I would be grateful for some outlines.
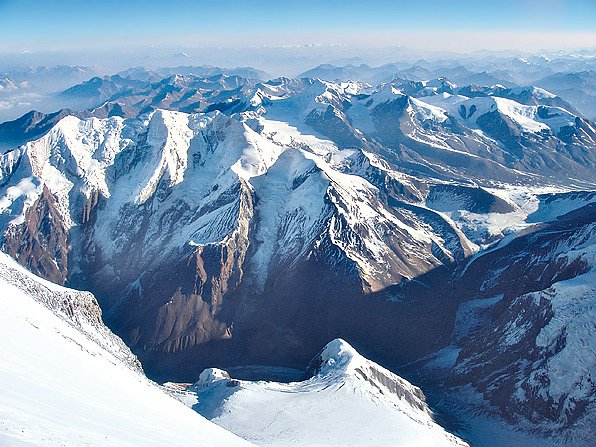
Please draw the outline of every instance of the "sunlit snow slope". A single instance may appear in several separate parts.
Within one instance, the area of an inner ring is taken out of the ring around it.
[[[309,367],[314,376],[302,382],[287,383],[238,381],[231,379],[225,371],[209,368],[201,374],[199,381],[188,390],[185,399],[200,413],[223,427],[261,446],[434,446],[468,446],[461,439],[447,432],[435,422],[421,390],[398,376],[361,356],[345,341],[337,339],[329,343]]]
[[[6,255],[0,254],[0,382],[0,446],[180,446],[184,445],[219,446],[251,445],[206,420],[165,393],[156,385],[145,378],[131,353],[118,338],[109,332],[101,322],[99,308],[91,294],[69,290],[38,279],[20,267]]]

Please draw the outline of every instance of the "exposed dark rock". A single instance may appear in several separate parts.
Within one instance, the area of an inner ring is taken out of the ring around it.
[[[56,207],[55,200],[45,185],[42,194],[26,212],[24,224],[10,226],[4,236],[2,244],[2,250],[14,257],[21,264],[28,268],[31,272],[58,284],[65,284],[68,273],[68,231],[60,214]]]

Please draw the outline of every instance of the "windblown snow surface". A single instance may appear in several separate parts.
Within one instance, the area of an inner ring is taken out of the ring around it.
[[[316,374],[308,380],[290,383],[241,381],[229,378],[228,372],[212,368],[203,371],[198,382],[180,394],[184,400],[198,412],[219,425],[260,446],[433,446],[468,446],[466,443],[437,424],[421,390],[400,377],[363,357],[345,341],[337,339],[329,343],[309,368]]]
[[[100,310],[92,295],[63,288],[37,278],[20,267],[6,255],[0,254],[0,388],[0,446],[189,446],[246,446],[250,444],[208,421],[183,405],[145,377],[126,346],[102,324],[100,318],[86,318],[79,308]],[[51,310],[53,306],[67,303],[65,311]]]

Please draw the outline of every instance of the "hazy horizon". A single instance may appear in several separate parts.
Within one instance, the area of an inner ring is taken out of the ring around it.
[[[500,50],[484,48],[472,51],[460,51],[422,50],[405,46],[368,47],[324,44],[315,42],[280,46],[251,45],[232,47],[207,47],[192,45],[135,47],[115,49],[97,49],[92,52],[84,50],[49,50],[0,53],[0,70],[9,70],[40,66],[75,65],[92,67],[99,73],[110,74],[132,67],[140,66],[150,69],[171,66],[207,65],[231,68],[244,66],[259,69],[274,77],[279,76],[288,76],[293,77],[304,71],[321,64],[346,65],[357,65],[364,64],[376,67],[391,63],[412,65],[422,60],[461,63],[479,58],[500,58],[533,56],[560,57],[558,56],[592,58],[596,57],[596,47],[577,47],[573,48],[525,50],[505,49]]]
[[[312,0],[277,2],[262,0],[243,2],[225,0],[218,2],[172,0],[164,2],[154,0],[104,1],[84,4],[76,1],[0,0],[0,71],[4,77],[30,81],[27,74],[15,75],[15,71],[42,66],[73,65],[91,68],[77,83],[93,76],[111,75],[132,67],[152,69],[183,66],[252,67],[263,71],[271,78],[282,76],[294,77],[321,64],[381,66],[392,63],[403,69],[428,61],[442,67],[465,66],[474,71],[499,70],[499,65],[511,57],[538,55],[553,59],[565,59],[579,71],[592,67],[596,56],[596,32],[593,23],[596,12],[596,3],[587,1],[535,0],[488,2],[462,0],[449,3],[433,0],[413,4],[408,1],[372,0],[364,4],[355,0],[316,2]],[[0,89],[0,120],[13,119],[34,108],[47,112],[64,106],[55,96],[76,81],[64,78],[62,83],[42,81]]]
[[[365,4],[353,0],[317,2],[312,0],[277,2],[262,0],[247,2],[222,1],[216,2],[171,0],[167,2],[130,0],[125,2],[112,0],[83,4],[76,1],[0,0],[0,54],[9,58],[25,54],[42,56],[46,53],[69,55],[90,51],[119,53],[129,51],[148,54],[152,50],[171,48],[207,50],[259,47],[280,48],[312,46],[351,48],[357,50],[403,47],[420,52],[450,52],[467,53],[481,50],[540,51],[596,47],[596,33],[595,29],[596,3],[583,0],[534,0],[487,2],[462,0],[448,4],[440,0],[414,3],[407,1],[373,0]]]

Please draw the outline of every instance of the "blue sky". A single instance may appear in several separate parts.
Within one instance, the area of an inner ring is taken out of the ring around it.
[[[0,49],[17,49],[85,46],[91,43],[118,46],[125,42],[155,44],[187,41],[233,45],[264,43],[282,44],[287,40],[312,40],[339,43],[347,39],[372,44],[379,40],[378,35],[395,35],[394,43],[399,44],[399,36],[415,33],[423,39],[427,30],[434,36],[452,32],[460,33],[464,37],[482,33],[490,44],[490,32],[514,34],[524,32],[578,35],[577,41],[584,46],[596,46],[596,0],[504,0],[498,1],[468,0],[452,1],[430,0],[403,1],[377,0],[360,1],[346,0],[281,0],[277,1],[201,0],[62,0],[0,0]],[[446,42],[436,41],[438,46]]]

